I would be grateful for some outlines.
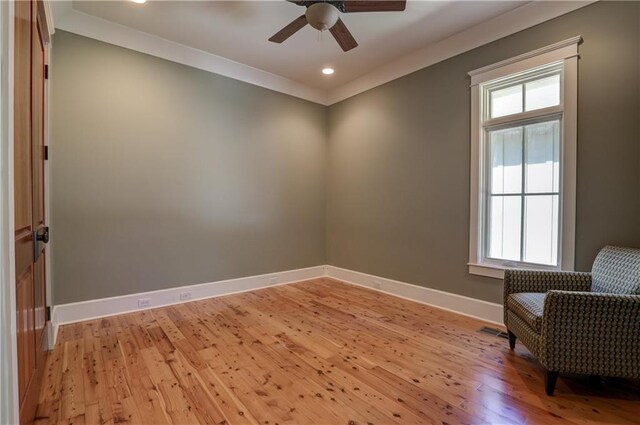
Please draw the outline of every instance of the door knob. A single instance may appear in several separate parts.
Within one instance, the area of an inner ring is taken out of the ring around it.
[[[49,227],[44,227],[43,230],[42,234],[40,234],[36,233],[36,240],[45,243],[45,244],[49,242]]]
[[[39,242],[48,243],[49,241],[49,227],[42,227],[42,234],[38,231],[34,231],[33,234],[34,243],[33,244],[33,253],[34,263],[39,259],[40,251]]]

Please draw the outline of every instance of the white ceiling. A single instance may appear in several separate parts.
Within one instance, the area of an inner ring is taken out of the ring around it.
[[[282,44],[267,42],[269,37],[304,12],[305,8],[282,0],[256,1],[149,1],[143,5],[128,1],[73,1],[72,6],[74,10],[235,61],[322,90],[334,89],[397,59],[525,4],[528,1],[409,1],[404,12],[342,14],[342,18],[358,42],[360,46],[344,54],[328,32],[320,39],[317,31],[307,26]],[[336,72],[331,76],[323,76],[320,71],[325,66],[332,66]]]

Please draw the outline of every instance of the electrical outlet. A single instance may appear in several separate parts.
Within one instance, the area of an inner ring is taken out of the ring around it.
[[[181,292],[180,295],[180,299],[181,301],[190,300],[192,297],[192,292],[188,291],[184,292]]]
[[[144,298],[142,299],[138,299],[138,308],[143,308],[150,307],[151,305],[151,298]]]
[[[377,289],[381,289],[382,285],[382,282],[379,280],[374,280],[373,283],[373,287]]]
[[[278,276],[274,276],[270,278],[269,281],[272,284],[274,284],[278,282],[279,278]]]

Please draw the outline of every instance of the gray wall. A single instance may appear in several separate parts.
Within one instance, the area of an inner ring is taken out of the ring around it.
[[[54,302],[58,304],[325,264],[325,200],[326,108],[272,91],[58,30],[53,41],[52,88],[52,214]]]
[[[52,213],[54,300],[57,304],[324,264],[329,264],[499,303],[503,286],[501,281],[467,274],[469,234],[469,147],[470,95],[467,71],[580,34],[584,39],[579,67],[577,270],[588,270],[599,248],[606,243],[640,246],[640,3],[598,3],[424,69],[327,108],[227,78],[60,31],[54,36],[53,90]]]
[[[329,116],[329,144],[327,226],[327,252],[329,264],[490,301],[501,302],[502,281],[469,275],[467,271],[469,236],[470,93],[468,71],[577,35],[583,35],[584,44],[580,46],[579,83],[578,166],[576,268],[588,271],[597,252],[606,243],[640,246],[640,2],[612,3],[595,4],[424,69],[331,106]]]

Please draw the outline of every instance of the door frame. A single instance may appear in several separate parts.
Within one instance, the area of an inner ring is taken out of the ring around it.
[[[0,25],[2,29],[0,36],[0,71],[1,75],[0,88],[0,135],[1,139],[0,154],[0,304],[2,313],[0,317],[0,339],[2,343],[0,349],[0,423],[19,423],[19,402],[18,398],[16,308],[15,259],[15,248],[11,240],[15,232],[14,219],[13,121],[13,82],[14,66],[13,62],[14,50],[14,2],[0,2]]]
[[[19,423],[18,376],[17,353],[15,258],[15,249],[13,240],[15,232],[14,217],[13,107],[14,58],[14,3],[10,1],[0,1],[0,342],[0,418],[0,423]],[[45,14],[45,30],[47,63],[51,64],[51,36],[54,31],[53,17],[50,0],[44,0]],[[50,80],[45,80],[44,128],[46,145],[50,146]],[[51,247],[47,245],[46,290],[47,302],[52,308]],[[45,161],[45,218],[50,221],[50,177],[48,165]]]

